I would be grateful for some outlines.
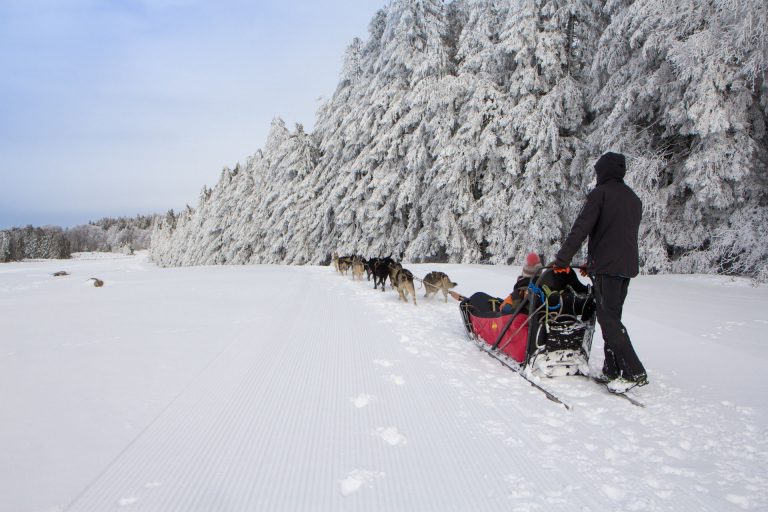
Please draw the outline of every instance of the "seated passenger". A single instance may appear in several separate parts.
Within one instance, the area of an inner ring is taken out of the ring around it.
[[[534,252],[530,252],[526,258],[526,264],[523,266],[522,273],[518,278],[511,293],[506,297],[502,303],[501,311],[504,313],[512,313],[524,300],[527,294],[527,290],[531,280],[542,267],[540,257]],[[522,311],[527,312],[524,305]]]

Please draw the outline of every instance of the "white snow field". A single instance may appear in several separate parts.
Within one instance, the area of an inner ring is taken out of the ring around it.
[[[159,269],[142,255],[106,258],[87,255],[71,260],[0,264],[0,512],[123,511],[711,511],[768,510],[768,399],[763,377],[768,353],[768,288],[744,280],[709,276],[643,276],[632,281],[624,319],[652,383],[631,393],[648,405],[641,409],[576,376],[541,381],[573,407],[567,411],[467,341],[455,300],[444,304],[442,297],[404,304],[393,291],[373,292],[372,283],[339,276],[330,267],[228,266]],[[520,270],[516,266],[406,265],[419,277],[434,269],[447,272],[465,296],[477,290],[506,295]],[[602,341],[596,333],[591,366],[601,366]],[[93,288],[90,276],[105,280],[103,288]],[[58,269],[71,275],[52,277]]]

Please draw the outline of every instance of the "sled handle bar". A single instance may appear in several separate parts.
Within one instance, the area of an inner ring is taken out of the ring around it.
[[[589,268],[586,264],[576,265],[569,265],[566,267],[556,267],[553,264],[549,264],[538,269],[531,279],[538,286],[540,285],[540,281],[544,270],[552,270],[555,268],[564,268],[577,269],[581,271],[585,271]],[[594,283],[594,279],[593,275],[588,273],[587,275],[581,277],[588,277]]]

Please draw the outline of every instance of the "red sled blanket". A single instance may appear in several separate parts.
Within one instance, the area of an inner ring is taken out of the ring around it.
[[[501,300],[481,292],[478,292],[461,302],[461,308],[466,320],[465,324],[470,334],[492,346],[498,341],[500,333],[506,328],[505,332],[497,347],[498,350],[514,360],[521,363],[525,360],[528,334],[527,315],[520,313],[513,318],[513,314],[503,314],[496,310]],[[511,325],[507,328],[511,319]]]

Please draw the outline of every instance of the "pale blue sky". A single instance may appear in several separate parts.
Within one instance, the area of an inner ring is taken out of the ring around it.
[[[297,121],[311,130],[320,97],[329,97],[335,89],[345,48],[355,36],[366,39],[369,20],[388,0],[219,0],[0,0],[0,229],[28,224],[69,226],[108,216],[161,212],[196,204],[201,187],[214,185],[223,166],[234,166],[263,146],[272,118],[280,115],[291,128]]]

